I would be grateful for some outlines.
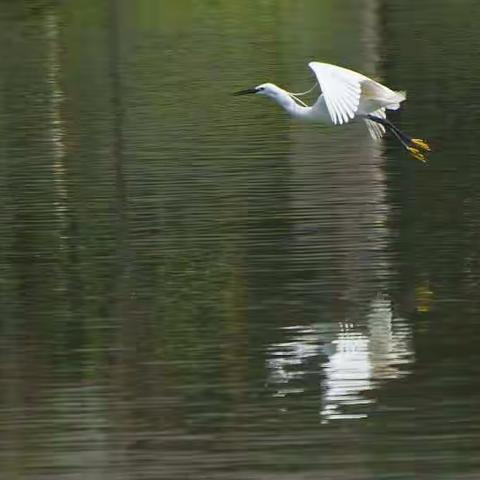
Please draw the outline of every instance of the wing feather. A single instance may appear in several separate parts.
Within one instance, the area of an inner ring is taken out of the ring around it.
[[[366,119],[365,118],[365,122],[368,128],[370,134],[373,139],[377,141],[381,139],[384,134],[386,130],[383,125],[373,121]],[[381,108],[371,113],[373,114],[371,115],[382,118],[386,118],[386,113],[385,108]]]
[[[338,66],[317,62],[311,62],[308,64],[314,73],[320,86],[330,116],[334,124],[341,124],[346,123],[354,118],[359,106],[361,93],[361,83],[368,79],[361,74]]]

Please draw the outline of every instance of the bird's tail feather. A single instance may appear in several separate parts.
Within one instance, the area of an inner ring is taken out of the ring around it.
[[[392,93],[396,94],[391,96],[392,103],[387,105],[386,108],[389,110],[396,110],[400,108],[400,103],[404,101],[406,98],[406,92],[404,91],[397,91]]]
[[[394,110],[398,109],[400,107],[400,103],[406,99],[406,91],[394,91],[387,87],[373,80],[369,79],[362,83],[362,95],[365,99],[383,104],[387,109]]]

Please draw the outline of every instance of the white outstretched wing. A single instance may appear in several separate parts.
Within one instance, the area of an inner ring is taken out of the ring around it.
[[[369,79],[361,74],[347,69],[329,64],[317,62],[310,62],[309,65],[316,77],[323,94],[323,96],[331,118],[334,124],[341,124],[346,123],[354,118],[359,106],[361,93],[361,83]]]

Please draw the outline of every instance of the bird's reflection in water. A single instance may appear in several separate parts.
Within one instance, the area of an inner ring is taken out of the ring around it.
[[[291,338],[287,342],[271,345],[268,358],[269,380],[274,389],[275,396],[282,397],[302,393],[309,387],[301,380],[316,374],[320,385],[319,413],[323,421],[342,419],[363,418],[368,416],[369,408],[364,406],[375,402],[375,389],[380,388],[383,381],[399,378],[409,373],[408,365],[414,360],[411,346],[410,331],[405,320],[395,317],[390,299],[382,294],[371,301],[363,322],[337,324],[321,323],[307,327],[289,327],[287,334]]]

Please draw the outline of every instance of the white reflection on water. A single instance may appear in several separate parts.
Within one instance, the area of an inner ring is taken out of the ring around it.
[[[289,327],[292,336],[289,342],[275,344],[270,347],[268,363],[270,384],[275,386],[275,396],[283,397],[307,391],[302,380],[308,376],[316,375],[321,386],[321,395],[319,410],[323,420],[362,418],[367,416],[367,410],[360,406],[375,402],[375,393],[371,391],[381,386],[381,381],[396,379],[409,373],[408,366],[413,360],[409,328],[403,319],[394,317],[391,300],[383,295],[371,300],[365,320],[360,326],[346,323],[342,324],[319,324],[308,327]]]
[[[47,41],[47,50],[46,67],[47,71],[46,80],[48,84],[49,94],[49,120],[48,124],[51,144],[52,146],[52,171],[56,189],[57,196],[54,202],[54,209],[61,224],[64,224],[67,211],[67,199],[68,193],[65,180],[66,171],[65,164],[66,151],[65,140],[65,125],[62,116],[62,108],[65,96],[62,85],[61,74],[61,48],[59,20],[57,13],[52,9],[45,17],[45,29]]]

